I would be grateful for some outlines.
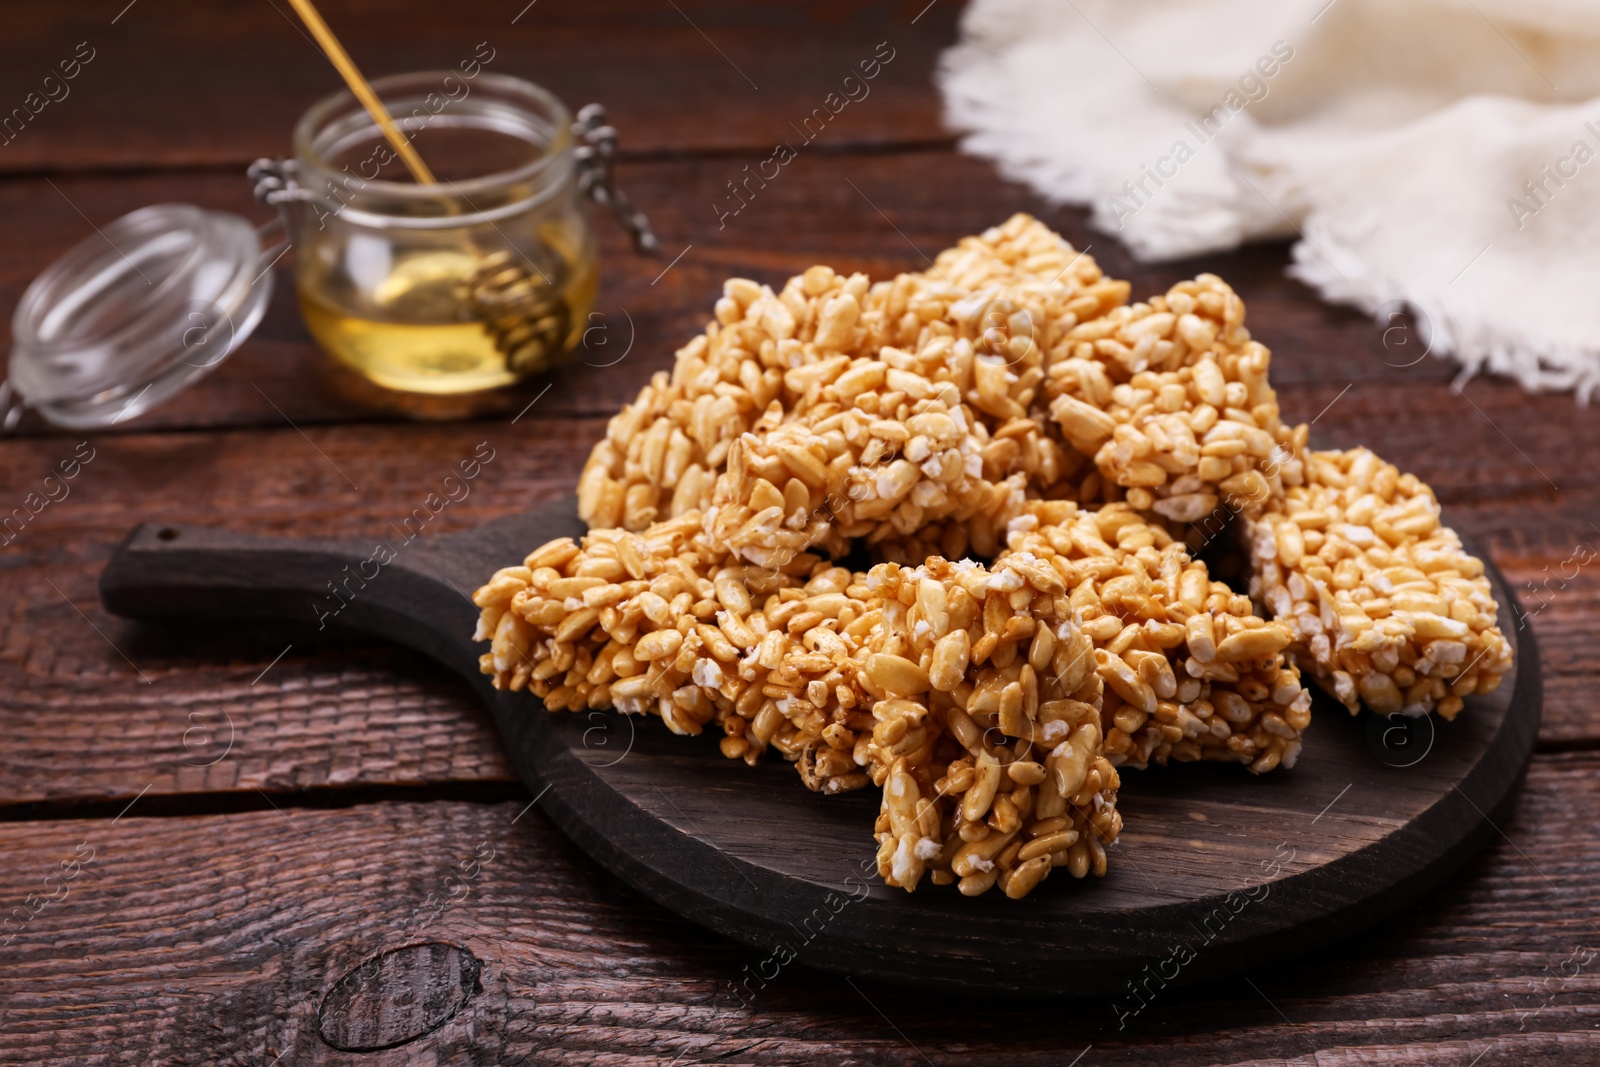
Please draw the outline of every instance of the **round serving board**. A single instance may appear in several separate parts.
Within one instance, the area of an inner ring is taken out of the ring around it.
[[[753,769],[720,757],[714,738],[673,736],[659,720],[599,712],[548,714],[533,695],[497,692],[477,667],[484,645],[471,641],[477,613],[467,597],[491,575],[550,538],[585,532],[571,501],[459,534],[394,547],[398,555],[374,574],[374,545],[274,540],[209,529],[145,524],[131,533],[101,575],[105,608],[128,617],[274,618],[316,627],[331,601],[328,583],[372,574],[332,622],[413,646],[469,678],[492,712],[514,763],[546,813],[587,853],[634,888],[695,922],[767,953],[742,976],[750,996],[788,960],[882,980],[971,991],[1123,995],[1129,1011],[1154,989],[1259,966],[1339,940],[1394,913],[1436,886],[1493,836],[1533,751],[1542,700],[1537,652],[1530,631],[1515,628],[1512,594],[1490,564],[1502,621],[1516,645],[1516,667],[1493,695],[1471,698],[1454,723],[1349,714],[1320,696],[1298,765],[1257,777],[1238,765],[1200,764],[1123,771],[1119,806],[1126,823],[1104,878],[1076,881],[1060,870],[1020,902],[994,891],[973,900],[926,880],[914,895],[884,886],[876,876],[871,831],[879,801],[874,788],[834,798],[809,793],[781,760]]]

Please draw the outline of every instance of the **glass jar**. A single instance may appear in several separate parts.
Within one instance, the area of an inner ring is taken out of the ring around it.
[[[15,311],[6,380],[0,383],[0,433],[16,428],[28,409],[63,427],[103,426],[137,416],[210,372],[242,344],[263,317],[273,286],[273,267],[294,248],[299,302],[312,335],[324,349],[364,377],[365,398],[436,417],[552,364],[580,340],[598,285],[595,239],[585,213],[584,196],[610,208],[642,254],[658,251],[647,221],[615,186],[611,171],[617,136],[597,103],[581,108],[575,122],[559,99],[524,80],[486,72],[474,61],[456,71],[401,75],[372,83],[402,129],[434,167],[435,183],[413,183],[372,121],[347,92],[333,95],[311,108],[296,127],[294,160],[258,160],[248,171],[259,199],[278,208],[278,219],[260,228],[232,214],[175,203],[142,208],[90,234],[32,281]],[[277,228],[286,234],[281,244],[263,247]]]
[[[615,136],[596,105],[584,109],[577,124],[559,99],[527,81],[499,74],[438,71],[376,79],[372,86],[438,179],[432,185],[413,182],[375,123],[348,91],[314,104],[295,127],[293,162],[260,161],[252,171],[259,197],[280,207],[296,256],[294,275],[299,305],[312,337],[326,353],[382,387],[411,393],[460,394],[501,387],[548,367],[577,345],[599,288],[595,240],[582,193],[611,204],[642,250],[655,250],[648,226],[611,184],[609,169]]]

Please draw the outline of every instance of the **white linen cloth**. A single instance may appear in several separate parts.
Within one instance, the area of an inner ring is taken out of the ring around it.
[[[1329,299],[1385,316],[1405,302],[1431,331],[1432,352],[1452,356],[1469,372],[1486,369],[1513,376],[1529,389],[1574,389],[1582,402],[1600,385],[1600,0],[973,0],[962,18],[962,40],[944,55],[938,76],[950,126],[964,134],[962,145],[1055,201],[1090,206],[1095,226],[1118,236],[1143,260],[1174,259],[1229,248],[1249,239],[1298,236],[1290,271]]]

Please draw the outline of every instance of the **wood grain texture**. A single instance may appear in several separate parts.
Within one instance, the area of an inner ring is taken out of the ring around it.
[[[747,1008],[731,989],[763,956],[698,931],[605,876],[524,804],[386,803],[332,811],[294,809],[198,818],[90,820],[25,824],[0,839],[0,900],[47,892],[42,879],[85,843],[95,854],[57,900],[18,928],[0,975],[6,1053],[25,1063],[65,1063],[100,1052],[104,1063],[258,1064],[453,1063],[619,1064],[705,1063],[951,1064],[995,1061],[1060,1065],[1092,1046],[1080,1063],[1092,1067],[1160,1062],[1180,1067],[1219,1063],[1380,1064],[1509,1065],[1592,1062],[1600,1051],[1595,915],[1600,895],[1590,874],[1600,858],[1590,827],[1600,816],[1600,762],[1587,754],[1538,757],[1505,834],[1455,880],[1410,912],[1321,956],[1195,990],[1159,989],[1122,1030],[1110,1000],[949,999],[784,967]],[[426,1043],[365,1060],[333,1052],[316,1037],[316,1006],[340,977],[385,950],[428,940],[463,946],[484,963],[483,992]]]
[[[477,426],[411,427],[338,395],[281,291],[263,329],[218,375],[154,414],[95,437],[101,458],[0,553],[0,809],[46,821],[8,824],[0,835],[0,905],[15,907],[90,832],[137,829],[93,908],[42,912],[35,940],[0,947],[0,1059],[18,1062],[269,1063],[298,1039],[309,1050],[278,1062],[415,1063],[977,1062],[1015,1049],[1022,1063],[1104,1063],[1479,1064],[1600,1062],[1593,1040],[1600,1002],[1591,964],[1571,973],[1595,909],[1596,652],[1600,583],[1578,548],[1600,547],[1600,498],[1588,461],[1600,430],[1564,396],[1528,397],[1506,382],[1481,379],[1452,394],[1450,366],[1384,346],[1378,327],[1283,278],[1284,245],[1156,267],[1134,267],[1116,244],[954,152],[918,149],[944,138],[927,74],[953,31],[957,5],[913,3],[747,7],[675,2],[762,86],[755,93],[668,4],[542,0],[514,27],[523,6],[324,3],[368,73],[443,63],[492,35],[509,62],[570,100],[603,100],[623,131],[623,184],[653,215],[670,253],[696,246],[653,287],[661,265],[631,260],[606,225],[603,311],[632,315],[642,342],[615,368],[566,373],[522,421],[504,497],[482,492],[440,523],[469,525],[565,491],[605,416],[700,325],[722,278],[734,272],[773,282],[816,260],[880,273],[920,266],[921,256],[1018,208],[1035,211],[1145,293],[1203,269],[1221,272],[1246,297],[1255,334],[1272,347],[1285,410],[1339,441],[1363,441],[1428,479],[1520,588],[1545,653],[1547,701],[1540,756],[1505,841],[1418,909],[1329,957],[1251,977],[1279,1011],[1243,983],[1159,998],[1121,1035],[1107,1004],[973,1005],[861,986],[892,1024],[847,985],[790,967],[749,1013],[714,995],[757,959],[622,891],[531,814],[515,825],[518,862],[480,924],[455,907],[406,937],[513,946],[498,957],[557,991],[535,1037],[510,990],[474,999],[482,1031],[441,1029],[438,1045],[356,1056],[318,1047],[300,997],[404,938],[352,935],[365,916],[406,915],[472,853],[443,844],[508,821],[521,806],[371,803],[364,784],[409,783],[435,797],[506,771],[487,719],[458,681],[360,642],[287,653],[273,668],[287,692],[268,700],[248,685],[282,648],[265,632],[127,626],[100,613],[92,593],[100,564],[132,522],[155,515],[305,536],[357,536],[381,527],[428,489],[428,463],[482,440]],[[241,170],[251,157],[284,151],[292,118],[333,85],[331,73],[271,4],[26,0],[6,6],[0,109],[9,109],[82,39],[101,49],[71,91],[0,152],[0,304],[8,308],[44,264],[108,219],[146,203],[186,199],[251,214]],[[711,199],[833,80],[829,68],[889,35],[901,52],[872,93],[792,165],[721,231]],[[230,712],[239,728],[237,790],[216,776],[192,786],[181,709]],[[29,441],[0,440],[0,508],[14,509],[76,441],[28,422]],[[273,803],[359,861],[367,889],[344,897]],[[147,784],[153,812],[263,810],[198,818],[112,820]],[[51,581],[159,681],[149,688],[51,587]],[[311,448],[372,474],[354,492]],[[506,422],[545,386],[539,381],[482,417]],[[61,823],[76,797],[104,818]]]
[[[441,5],[418,1],[324,0],[318,7],[368,77],[419,70],[450,69],[480,53],[480,41],[495,51],[486,69],[534,79],[575,108],[594,99],[607,106],[629,154],[725,153],[770,148],[815,108],[885,40],[895,52],[845,123],[823,135],[827,144],[882,146],[948,139],[928,87],[938,52],[952,36],[957,4],[939,4],[910,24],[926,0],[867,8],[843,2],[728,5],[696,0],[594,4],[578,0]],[[287,4],[140,0],[112,23],[127,1],[76,5],[20,0],[7,6],[7,32],[0,46],[0,100],[8,114],[85,41],[94,52],[57,103],[47,103],[0,152],[0,172],[243,166],[260,156],[286,152],[294,122],[313,102],[341,88],[338,77],[296,23]]]
[[[39,683],[30,677],[8,694],[4,715],[9,737],[0,764],[7,787],[0,816],[14,818],[58,804],[128,799],[148,788],[152,797],[180,798],[187,793],[279,794],[355,787],[420,786],[457,782],[508,784],[516,780],[494,726],[455,677],[400,650],[337,640],[284,656],[267,678],[252,684],[290,640],[272,646],[242,633],[221,638],[199,626],[173,629],[164,637],[186,644],[195,657],[182,686],[121,684],[90,672],[72,682]],[[136,656],[149,647],[135,641],[123,646]]]

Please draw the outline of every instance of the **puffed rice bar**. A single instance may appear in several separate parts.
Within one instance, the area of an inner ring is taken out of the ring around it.
[[[1027,894],[1055,868],[1065,867],[1073,878],[1106,872],[1106,849],[1122,828],[1115,806],[1119,775],[1102,753],[1101,685],[1088,639],[1073,623],[1066,588],[1053,571],[1020,557],[987,567],[935,558],[914,569],[880,563],[853,592],[866,597],[878,620],[868,635],[862,684],[874,697],[875,728],[865,753],[871,776],[884,790],[876,828],[879,872],[887,884],[913,890],[926,872],[936,884],[956,883],[965,895],[979,895],[996,885],[1013,900]]]
[[[1101,719],[1107,724],[1104,751],[1113,764],[1143,767],[1152,762],[1215,760],[1246,763],[1256,773],[1295,764],[1310,717],[1310,693],[1301,687],[1298,670],[1283,655],[1293,636],[1288,625],[1254,616],[1250,599],[1211,579],[1204,562],[1191,559],[1183,543],[1121,503],[1086,512],[1070,502],[1030,502],[1026,513],[1013,521],[1007,548],[995,565],[1022,558],[1052,569],[1069,591],[1074,620],[1093,641],[1095,669],[1107,686]]]
[[[714,492],[710,534],[748,560],[767,564],[819,544],[836,555],[855,539],[871,545],[949,518],[969,525],[978,552],[990,556],[998,548],[998,528],[983,519],[1003,512],[1008,497],[1019,501],[1028,485],[1051,486],[1085,464],[1046,435],[1038,423],[1026,417],[995,417],[992,408],[1027,412],[1042,372],[1036,364],[1018,378],[966,339],[937,334],[916,354],[886,346],[870,358],[836,358],[792,371],[788,380],[804,377],[806,393],[791,413],[774,412],[734,443]],[[1001,366],[1001,376],[988,378],[979,368]]]
[[[479,664],[500,689],[530,688],[552,710],[595,708],[659,715],[676,734],[696,734],[713,721],[723,730],[722,753],[754,764],[770,745],[799,766],[808,787],[836,793],[866,785],[867,775],[853,758],[859,733],[873,729],[868,707],[860,704],[850,654],[859,643],[850,628],[866,614],[865,604],[846,595],[853,574],[811,555],[796,556],[777,571],[745,565],[705,539],[698,511],[635,532],[594,530],[580,543],[560,538],[533,551],[522,566],[502,569],[473,598],[482,611],[476,637],[492,642]]]
[[[842,277],[823,265],[790,279],[779,293],[744,279],[730,279],[705,332],[678,351],[672,373],[660,373],[608,426],[607,436],[594,449],[579,481],[579,514],[592,527],[642,529],[654,521],[710,507],[715,476],[724,468],[732,442],[755,427],[776,400],[780,413],[794,412],[817,377],[811,366],[844,357],[875,359],[885,347],[921,354],[939,338],[967,338],[982,355],[969,392],[993,422],[991,439],[1004,441],[1019,436],[1018,426],[1001,433],[1007,422],[1026,417],[1024,398],[1037,388],[1043,351],[1079,322],[1126,302],[1128,284],[1103,278],[1097,265],[1036,220],[1021,214],[940,254],[929,270],[870,285],[864,275]],[[1015,441],[988,450],[1003,459],[1013,446],[1027,452],[1027,445]]]
[[[1197,523],[1224,504],[1231,510],[1256,515],[1300,479],[1298,454],[1305,441],[1281,422],[1276,396],[1268,381],[1270,351],[1249,337],[1243,302],[1219,277],[1205,273],[1145,302],[1119,307],[1071,329],[1049,354],[1047,391],[1051,398],[1050,412],[1068,442],[1095,459],[1102,475],[1128,490],[1128,500],[1137,508],[1183,523]]]
[[[1248,525],[1247,534],[1261,601],[1294,629],[1294,653],[1317,682],[1355,713],[1363,703],[1376,713],[1418,715],[1435,710],[1447,721],[1460,712],[1465,695],[1492,692],[1512,663],[1512,650],[1496,624],[1497,605],[1482,562],[1465,551],[1456,532],[1441,524],[1433,490],[1412,475],[1404,474],[1363,447],[1347,451],[1311,452],[1305,460],[1305,485],[1288,489],[1283,502]]]

